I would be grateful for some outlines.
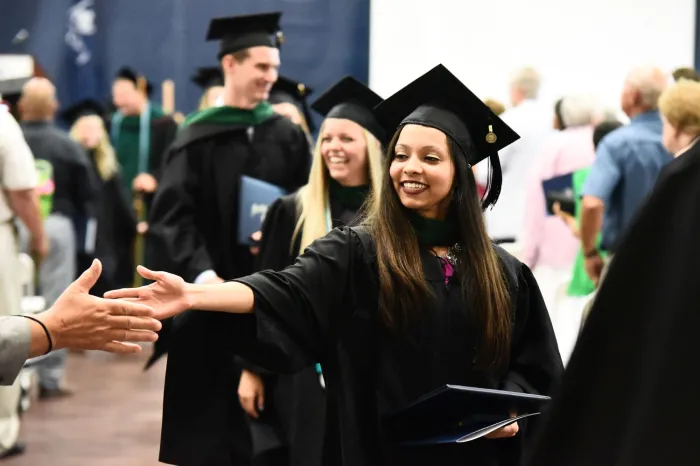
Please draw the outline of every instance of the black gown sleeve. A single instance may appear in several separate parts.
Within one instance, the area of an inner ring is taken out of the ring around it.
[[[179,275],[187,282],[193,282],[200,273],[214,268],[214,264],[206,248],[205,242],[197,228],[196,213],[201,207],[198,201],[200,190],[200,177],[197,159],[188,152],[187,147],[173,151],[168,154],[160,185],[151,208],[149,218],[149,237],[150,245],[153,249],[153,257],[159,261],[153,267],[167,270]]]
[[[288,339],[289,345],[282,342],[278,345],[286,351],[300,351],[304,357],[289,358],[302,364],[288,369],[293,371],[301,369],[310,361],[323,363],[326,350],[334,346],[338,326],[355,301],[354,279],[356,268],[365,265],[362,245],[356,233],[348,227],[334,230],[326,236],[312,243],[293,265],[280,272],[264,271],[236,280],[250,287],[255,293],[255,315],[257,319],[258,339],[265,341],[282,337]],[[256,355],[241,352],[241,356],[257,364]],[[262,362],[260,365],[276,370]]]

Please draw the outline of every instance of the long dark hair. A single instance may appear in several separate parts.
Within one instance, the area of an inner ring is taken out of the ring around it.
[[[464,301],[474,317],[478,335],[476,366],[483,369],[501,367],[508,362],[510,349],[511,315],[510,296],[501,265],[486,231],[475,179],[466,155],[448,135],[448,148],[455,170],[451,204],[448,215],[458,218],[460,248],[456,268]],[[400,330],[431,306],[434,298],[423,276],[418,240],[389,175],[389,169],[394,157],[394,148],[403,127],[397,130],[388,148],[384,164],[384,175],[381,187],[380,202],[373,205],[366,221],[376,245],[379,276],[379,305],[383,321],[391,329]],[[463,148],[468,152],[475,151],[474,146]]]

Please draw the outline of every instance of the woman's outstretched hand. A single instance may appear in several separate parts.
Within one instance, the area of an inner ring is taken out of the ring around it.
[[[152,271],[142,266],[138,266],[137,271],[143,278],[154,281],[149,285],[136,288],[125,288],[106,292],[104,297],[110,299],[122,299],[143,304],[149,306],[155,310],[155,319],[162,320],[177,315],[190,308],[190,304],[186,295],[186,283],[182,278],[176,275],[160,271]]]

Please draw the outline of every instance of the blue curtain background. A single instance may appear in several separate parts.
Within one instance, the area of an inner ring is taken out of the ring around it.
[[[79,0],[0,0],[0,53],[32,53],[56,85],[61,103],[66,106],[92,93],[106,102],[110,99],[111,77],[121,65],[128,65],[145,74],[156,86],[153,100],[160,102],[160,82],[171,78],[176,84],[176,109],[185,113],[194,109],[201,92],[189,79],[197,66],[215,66],[217,44],[204,41],[209,21],[212,17],[280,10],[284,13],[281,22],[286,40],[282,48],[282,73],[320,91],[342,76],[349,74],[366,83],[368,79],[369,53],[369,0],[175,0],[81,0],[94,4],[96,31],[89,37],[85,36],[92,61],[87,69],[76,69],[76,52],[67,43],[65,36],[69,29],[69,10]],[[29,34],[23,41],[16,34],[24,28]]]

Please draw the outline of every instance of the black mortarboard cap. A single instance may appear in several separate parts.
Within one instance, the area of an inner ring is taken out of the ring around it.
[[[298,107],[303,111],[304,117],[311,132],[315,131],[312,118],[307,99],[313,93],[313,89],[300,82],[287,78],[283,76],[279,76],[277,80],[271,89],[268,101],[272,104],[285,102],[290,103]]]
[[[65,121],[67,124],[72,125],[81,117],[91,115],[97,115],[104,119],[105,113],[105,109],[101,103],[93,99],[86,99],[77,103],[62,111],[60,115],[61,119]]]
[[[490,110],[488,106],[472,92],[441,63],[385,100],[374,109],[376,116],[390,133],[407,124],[416,124],[436,128],[448,135],[469,157],[468,163],[475,165],[488,157],[492,165],[492,175],[488,192],[483,202],[484,208],[495,203],[500,193],[502,176],[498,155],[498,151],[518,140],[519,135]],[[474,150],[468,150],[473,144]]]
[[[223,74],[221,68],[217,66],[218,67],[200,67],[195,75],[191,77],[192,82],[205,91],[210,88],[216,86],[223,86]]]
[[[220,40],[220,50],[217,56],[220,60],[224,55],[234,53],[249,48],[259,46],[265,46],[279,48],[284,40],[279,24],[281,12],[264,13],[211,19],[206,39],[207,41]]]
[[[377,138],[383,144],[387,143],[386,138],[387,133],[374,114],[372,109],[382,102],[382,98],[366,86],[351,76],[346,76],[340,80],[327,90],[312,104],[312,108],[327,118],[338,118],[351,120],[363,127]]]
[[[136,87],[138,82],[138,78],[142,75],[137,74],[137,72],[131,68],[125,66],[120,68],[115,75],[115,80],[121,79],[131,81]],[[146,93],[149,98],[152,93],[153,89],[153,85],[150,81],[146,80]]]

